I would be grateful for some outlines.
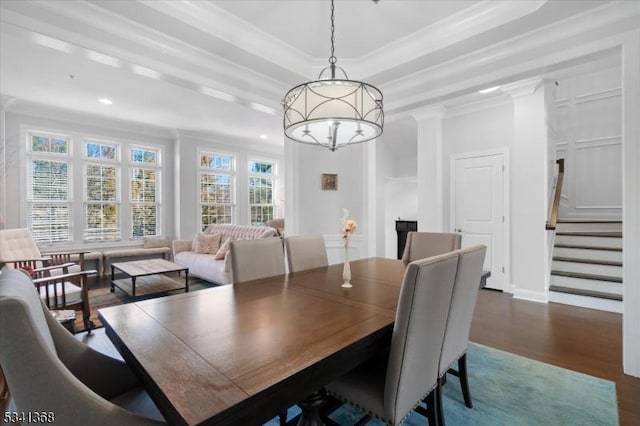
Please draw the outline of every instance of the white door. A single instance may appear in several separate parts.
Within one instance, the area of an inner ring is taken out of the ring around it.
[[[451,223],[454,231],[462,234],[462,248],[478,244],[483,244],[487,246],[484,268],[491,271],[491,275],[487,282],[487,287],[499,290],[507,290],[506,286],[505,267],[506,262],[504,208],[504,154],[469,157],[454,157],[452,163]]]

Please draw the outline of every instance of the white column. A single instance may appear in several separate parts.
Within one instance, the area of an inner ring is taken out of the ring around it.
[[[640,125],[637,120],[640,113],[640,31],[635,31],[625,38],[622,47],[623,117],[623,154],[624,158],[623,173],[624,184],[623,201],[623,263],[624,267],[623,274],[623,369],[625,374],[640,377]]]
[[[284,143],[284,154],[285,181],[284,188],[285,210],[284,214],[285,220],[285,232],[287,236],[299,235],[299,223],[298,216],[301,212],[299,201],[299,144],[285,138]]]
[[[446,110],[443,106],[437,105],[413,111],[409,114],[417,121],[417,159],[418,163],[417,172],[417,198],[418,211],[417,218],[419,231],[443,232],[443,144],[442,123],[444,114]]]
[[[502,89],[514,97],[514,134],[510,183],[511,184],[511,272],[514,289],[514,298],[548,303],[548,266],[545,223],[547,216],[547,128],[545,108],[545,91],[543,81],[538,79],[515,83]]]
[[[1,98],[0,111],[0,229],[5,228],[7,219],[6,202],[6,182],[7,164],[6,151],[7,147],[6,136],[6,111],[11,104],[15,102],[15,98],[8,97],[3,95]]]

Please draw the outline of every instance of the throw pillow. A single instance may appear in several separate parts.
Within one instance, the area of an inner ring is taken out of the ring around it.
[[[165,247],[169,246],[169,242],[168,238],[155,236],[153,237],[144,237],[144,241],[143,246],[145,248],[158,248]]]
[[[229,250],[229,244],[231,240],[232,239],[227,239],[219,248],[215,254],[215,258],[216,260],[220,260],[224,259],[226,255]]]
[[[193,244],[195,253],[208,254],[216,254],[220,246],[221,239],[222,235],[219,233],[209,234],[199,233],[195,236]]]

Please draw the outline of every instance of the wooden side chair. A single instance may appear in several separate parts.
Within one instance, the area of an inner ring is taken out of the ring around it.
[[[41,298],[49,309],[72,309],[81,311],[85,328],[90,331],[93,327],[90,317],[90,307],[88,291],[88,277],[96,274],[96,270],[84,270],[84,252],[71,252],[49,253],[43,256],[28,229],[7,229],[0,231],[0,261],[7,263],[11,267],[24,270],[31,276]],[[72,257],[78,257],[78,263],[72,261]]]
[[[289,272],[294,272],[326,266],[328,265],[328,259],[323,236],[320,234],[308,234],[304,235],[286,237],[284,241],[288,268]]]

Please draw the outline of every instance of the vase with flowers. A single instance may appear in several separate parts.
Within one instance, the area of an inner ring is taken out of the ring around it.
[[[344,244],[344,255],[343,282],[342,287],[347,288],[351,288],[352,284],[350,283],[351,279],[351,273],[349,259],[349,246],[350,238],[357,228],[357,224],[355,220],[349,218],[350,211],[346,209],[343,209],[343,215],[341,219],[342,227],[342,236]]]

